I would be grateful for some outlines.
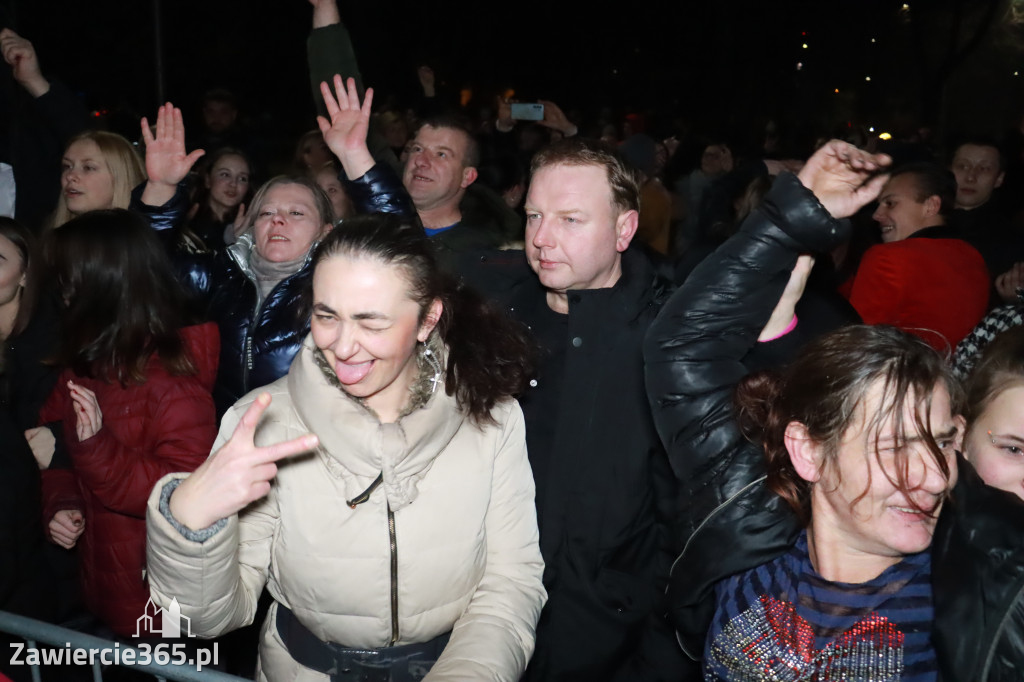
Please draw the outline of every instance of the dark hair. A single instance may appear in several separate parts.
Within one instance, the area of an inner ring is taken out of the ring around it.
[[[466,140],[466,149],[463,161],[463,168],[477,167],[480,162],[481,156],[479,143],[474,133],[472,125],[465,116],[455,113],[445,113],[432,116],[422,121],[416,130],[417,134],[425,125],[437,129],[449,129],[461,132]]]
[[[30,230],[12,218],[0,216],[0,237],[6,238],[12,242],[20,254],[26,276],[26,285],[22,290],[17,314],[15,318],[11,334],[15,335],[23,331],[27,326],[34,307],[37,289],[38,279],[33,273],[38,264],[37,259],[37,246],[35,237]]]
[[[996,150],[999,166],[997,170],[1001,172],[1005,170],[1006,166],[1006,160],[1002,145],[993,137],[985,135],[968,135],[957,138],[949,158],[950,166],[961,147],[968,145],[992,148]]]
[[[431,245],[419,225],[404,217],[386,214],[355,215],[321,241],[313,257],[313,270],[324,260],[337,256],[369,259],[402,268],[408,281],[410,298],[420,305],[421,320],[435,299],[441,299],[443,311],[436,329],[447,348],[448,358],[445,381],[447,395],[454,395],[459,406],[478,424],[492,423],[491,410],[498,401],[521,394],[532,376],[536,360],[536,348],[526,329],[471,289],[463,285],[439,268]]]
[[[951,171],[931,162],[911,162],[900,166],[892,170],[890,179],[909,174],[914,176],[917,189],[917,202],[923,202],[932,196],[938,196],[941,202],[939,214],[946,218],[951,216],[955,207],[955,203],[957,188],[956,178]]]
[[[543,168],[551,166],[596,166],[605,169],[611,195],[612,204],[621,212],[632,210],[640,211],[640,181],[638,173],[612,146],[598,140],[575,137],[571,137],[544,148],[534,156],[531,165],[531,177]]]
[[[178,333],[183,324],[183,295],[165,251],[157,236],[141,217],[123,208],[87,212],[48,234],[46,250],[52,276],[65,303],[62,340],[57,360],[82,376],[124,384],[145,382],[147,365],[155,352],[169,373],[177,375],[193,374],[197,370]]]
[[[965,412],[969,431],[994,399],[1006,390],[1018,385],[1024,385],[1024,327],[1015,327],[996,336],[988,345],[967,380]]]
[[[803,423],[810,438],[824,447],[825,464],[834,470],[840,445],[871,388],[881,381],[882,389],[881,408],[877,414],[865,415],[866,433],[873,433],[877,443],[880,425],[892,418],[896,440],[906,439],[903,416],[911,396],[915,401],[914,422],[921,437],[948,481],[950,474],[948,463],[931,432],[929,419],[933,389],[941,383],[949,391],[953,413],[958,415],[962,401],[960,391],[943,358],[921,339],[890,326],[852,325],[824,336],[805,347],[799,358],[780,374],[761,372],[746,377],[736,390],[735,403],[740,429],[749,440],[762,444],[767,462],[767,486],[787,502],[805,525],[810,519],[811,484],[800,477],[793,466],[783,438],[790,422]],[[889,479],[899,490],[909,494],[907,453],[896,444],[895,480]]]
[[[251,203],[255,185],[252,176],[252,164],[246,153],[234,147],[222,147],[211,154],[202,158],[201,176],[204,180],[195,187],[193,201],[198,207],[193,217],[179,228],[187,250],[205,252],[214,250],[194,228],[200,225],[212,225],[222,230],[235,219],[235,213],[230,213],[222,220],[215,215],[209,204],[211,189],[206,183],[213,180],[211,175],[217,163],[222,159],[229,156],[236,156],[244,160],[249,169],[249,185],[240,202],[248,207]]]

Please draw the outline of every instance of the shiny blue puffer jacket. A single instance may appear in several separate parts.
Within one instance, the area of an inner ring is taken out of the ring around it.
[[[133,191],[131,208],[148,218],[167,245],[180,280],[193,298],[194,308],[203,319],[217,322],[221,339],[220,362],[213,394],[219,419],[234,403],[251,390],[270,383],[285,375],[309,330],[310,311],[305,299],[311,286],[313,245],[302,268],[276,285],[261,306],[254,274],[248,264],[253,242],[250,233],[243,234],[238,241],[219,254],[184,254],[174,248],[175,227],[182,222],[188,209],[188,196],[182,187],[163,207],[149,206],[141,203],[142,185]],[[350,183],[350,194],[360,213],[395,213],[415,217],[415,211],[398,177],[388,168],[378,165],[355,185]]]

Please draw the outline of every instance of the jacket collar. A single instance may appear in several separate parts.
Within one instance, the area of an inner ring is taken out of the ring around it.
[[[389,506],[394,511],[413,502],[418,494],[417,486],[438,456],[447,446],[466,419],[452,396],[447,395],[442,382],[422,407],[392,423],[384,424],[368,409],[329,382],[315,361],[312,334],[306,338],[288,374],[287,385],[295,409],[305,426],[320,438],[319,454],[329,470],[346,480],[346,495],[353,499],[366,488],[367,482],[381,475]]]
[[[630,248],[622,253],[621,262],[622,273],[619,279],[612,287],[600,289],[574,290],[567,291],[569,298],[569,313],[572,317],[574,305],[578,306],[583,305],[588,307],[599,306],[616,321],[631,321],[641,314],[649,304],[654,301],[656,293],[664,283],[667,287],[667,282],[660,282],[648,257],[640,249]]]
[[[251,231],[247,231],[237,238],[235,242],[226,248],[227,255],[238,267],[251,282],[256,283],[256,275],[251,266],[251,255],[254,248],[254,240]],[[302,265],[296,272],[302,272],[310,263],[319,241],[314,241],[308,250]]]

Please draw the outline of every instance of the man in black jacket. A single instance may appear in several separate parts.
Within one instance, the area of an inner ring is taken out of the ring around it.
[[[572,138],[540,152],[533,162],[533,176],[526,204],[526,263],[521,255],[475,253],[460,270],[468,280],[479,274],[481,284],[506,305],[511,315],[531,328],[543,351],[537,375],[520,401],[525,415],[529,455],[537,488],[536,500],[549,599],[538,625],[536,650],[525,679],[532,681],[681,680],[687,664],[664,617],[662,598],[674,549],[667,523],[673,516],[674,482],[646,400],[641,349],[644,335],[669,287],[641,252],[628,250],[639,220],[639,186],[636,174],[616,153],[601,143]],[[360,105],[354,79],[346,89],[337,77],[334,96],[323,88],[332,123],[320,122],[328,144],[341,160],[355,204],[369,207],[381,203],[380,164],[375,164],[361,133],[369,117],[369,106]]]
[[[530,327],[544,351],[537,378],[520,400],[526,418],[528,450],[537,486],[537,506],[549,599],[538,626],[536,652],[525,677],[530,680],[681,679],[684,660],[662,617],[661,597],[673,552],[667,521],[672,515],[674,484],[645,399],[641,346],[645,332],[669,289],[643,254],[629,246],[637,227],[639,204],[638,176],[612,150],[597,142],[572,138],[540,152],[534,159],[526,209],[526,257],[536,276],[525,277],[504,298],[512,315]]]

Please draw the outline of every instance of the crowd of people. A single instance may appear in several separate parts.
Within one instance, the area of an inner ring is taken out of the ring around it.
[[[245,131],[233,93],[209,91],[194,135],[171,102],[141,121],[138,141],[88,127],[80,103],[59,81],[44,77],[31,41],[4,28],[0,42],[29,132],[1,151],[12,167],[13,216],[0,218],[0,500],[0,609],[131,642],[149,608],[177,606],[195,634],[224,644],[224,670],[263,680],[871,680],[1017,680],[1024,672],[1024,210],[1024,144],[965,134],[941,150],[921,140],[827,140],[787,150],[773,133],[753,147],[721,135],[649,135],[642,116],[589,119],[544,100],[524,114],[505,98],[478,113],[446,99],[431,68],[418,69],[423,98],[407,110],[364,86],[355,49],[335,0],[314,0],[308,55],[317,126],[298,137],[292,158],[274,159]],[[20,680],[29,673],[0,663],[3,673]]]

